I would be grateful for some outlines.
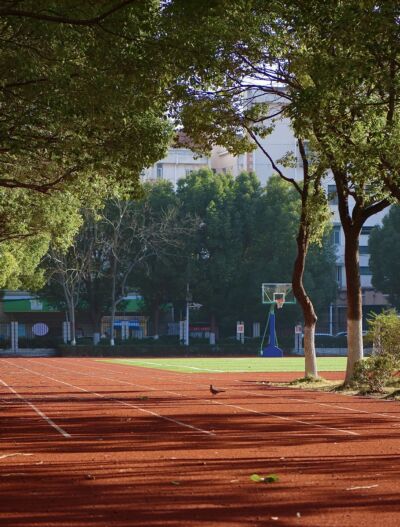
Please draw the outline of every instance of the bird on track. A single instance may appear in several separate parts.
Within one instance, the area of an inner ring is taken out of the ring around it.
[[[217,395],[218,393],[225,392],[225,390],[216,388],[211,384],[210,385],[210,391],[212,395]]]

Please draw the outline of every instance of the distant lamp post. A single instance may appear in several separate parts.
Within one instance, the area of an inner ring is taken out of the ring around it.
[[[185,327],[184,344],[185,346],[189,346],[189,317],[190,307],[189,305],[192,301],[192,294],[190,291],[189,287],[189,283],[187,283],[186,302],[186,314]]]

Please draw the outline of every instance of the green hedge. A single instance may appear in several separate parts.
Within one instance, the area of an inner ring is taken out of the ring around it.
[[[112,347],[103,345],[99,346],[88,345],[68,346],[63,345],[58,347],[58,356],[65,356],[117,357],[159,357],[168,356],[185,357],[208,356],[212,357],[221,356],[258,356],[259,351],[259,347],[238,344],[231,345],[217,346],[212,347],[208,345],[192,345],[188,347],[176,345],[171,345],[159,344],[158,346],[140,345],[130,346],[120,345]]]

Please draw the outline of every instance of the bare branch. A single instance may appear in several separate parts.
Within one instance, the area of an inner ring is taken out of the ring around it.
[[[288,182],[293,185],[297,192],[302,196],[302,190],[298,183],[292,178],[285,176],[280,168],[276,164],[268,152],[264,147],[250,127],[244,125],[247,131],[254,141],[271,163],[272,167],[282,179]]]

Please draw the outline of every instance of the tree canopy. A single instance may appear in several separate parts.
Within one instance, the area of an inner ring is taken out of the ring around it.
[[[5,1],[0,9],[1,52],[0,67],[1,74],[0,99],[2,110],[0,129],[2,139],[0,185],[11,188],[22,187],[45,192],[72,178],[82,177],[89,169],[108,178],[124,176],[134,186],[140,171],[161,157],[169,136],[169,128],[163,115],[165,99],[161,95],[162,71],[152,69],[156,64],[149,63],[146,49],[155,30],[158,2],[151,0],[116,2],[105,1],[80,4],[67,0],[57,2],[24,0],[20,2]],[[158,76],[159,82],[154,84],[154,75]]]
[[[300,203],[298,193],[277,177],[271,178],[264,189],[253,173],[242,173],[235,180],[230,174],[214,174],[210,171],[203,170],[193,173],[179,184],[177,193],[183,210],[198,215],[204,226],[199,230],[198,237],[186,248],[189,259],[187,274],[193,293],[194,301],[204,305],[204,310],[198,315],[215,320],[228,332],[236,320],[263,320],[265,308],[261,304],[261,283],[266,282],[290,282],[293,264],[296,254],[296,235],[300,211]],[[310,286],[310,293],[325,290],[325,295],[314,295],[318,310],[326,307],[335,295],[336,287],[333,270],[335,257],[327,239],[323,241],[321,248],[315,248],[314,257],[309,259],[305,279]]]

